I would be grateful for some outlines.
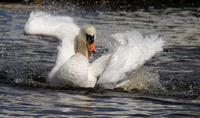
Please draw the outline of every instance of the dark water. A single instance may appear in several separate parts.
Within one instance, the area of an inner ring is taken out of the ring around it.
[[[184,10],[180,8],[169,8],[162,10],[151,8],[146,12],[141,10],[132,12],[112,11],[93,11],[79,10],[73,11],[77,6],[57,7],[53,6],[37,5],[1,4],[0,7],[0,102],[0,116],[3,117],[88,117],[125,117],[132,116],[143,117],[147,116],[156,117],[162,116],[165,117],[199,117],[200,115],[200,38],[200,26],[199,9],[195,8],[185,8]],[[51,37],[29,36],[23,34],[23,28],[32,10],[44,10],[53,14],[60,15],[68,15],[74,18],[75,22],[80,26],[87,23],[95,26],[98,32],[97,39],[97,48],[98,52],[95,56],[95,58],[108,51],[104,43],[107,37],[112,34],[118,32],[122,32],[128,30],[136,30],[144,35],[157,34],[161,36],[166,41],[163,52],[156,54],[152,59],[145,63],[144,67],[149,71],[153,73],[157,72],[160,76],[160,82],[162,86],[160,89],[123,91],[121,90],[108,90],[88,89],[64,87],[53,87],[49,85],[45,81],[46,76],[53,66],[55,61],[57,41]]]

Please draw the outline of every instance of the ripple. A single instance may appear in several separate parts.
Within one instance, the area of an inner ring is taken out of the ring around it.
[[[199,40],[200,36],[199,33],[200,29],[199,8],[186,8],[182,9],[178,8],[159,9],[149,8],[148,12],[141,11],[129,12],[116,11],[112,12],[111,11],[105,12],[100,11],[96,12],[90,11],[90,12],[78,10],[73,12],[73,10],[56,8],[52,6],[45,10],[54,14],[69,15],[74,17],[76,23],[80,26],[87,23],[93,24],[97,29],[97,52],[94,56],[95,59],[111,50],[107,44],[107,40],[110,35],[117,32],[123,32],[127,30],[136,30],[140,32],[144,35],[157,34],[162,37],[166,42],[163,52],[157,54],[150,60],[145,63],[144,68],[150,73],[157,73],[161,76],[159,81],[161,86],[146,90],[139,90],[135,89],[127,91],[117,90],[109,90],[89,89],[66,87],[54,87],[49,85],[46,81],[46,76],[53,66],[55,61],[57,50],[56,52],[57,41],[52,38],[46,37],[23,35],[23,29],[24,25],[28,18],[29,12],[34,9],[39,10],[44,10],[46,6],[34,6],[0,5],[0,33],[0,83],[0,99],[1,101],[0,106],[1,116],[38,117],[67,117],[71,116],[88,117],[114,117],[112,116],[128,117],[132,116],[143,117],[147,116],[152,117],[180,117],[184,116],[193,117],[199,117],[199,110],[200,85],[199,72],[200,65],[199,61],[200,57]]]

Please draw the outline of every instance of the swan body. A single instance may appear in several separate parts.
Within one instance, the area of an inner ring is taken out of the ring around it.
[[[111,54],[104,55],[99,58],[93,62],[89,64],[88,58],[92,58],[92,52],[96,50],[94,44],[96,37],[96,30],[93,26],[89,25],[85,25],[80,28],[74,23],[72,18],[68,17],[57,16],[53,16],[43,12],[32,12],[26,24],[24,29],[26,34],[51,36],[59,40],[58,51],[57,58],[54,66],[48,76],[47,81],[54,85],[71,85],[77,87],[94,87],[97,85],[105,89],[122,88],[128,83],[128,73],[138,69],[140,67],[156,53],[162,50],[162,46],[164,45],[164,41],[156,35],[151,35],[153,36],[143,38],[141,34],[135,31],[128,31],[124,33],[118,33],[111,36],[114,42],[113,46],[114,50]]]

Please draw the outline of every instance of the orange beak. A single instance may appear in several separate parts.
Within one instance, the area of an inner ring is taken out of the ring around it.
[[[88,55],[89,59],[92,59],[93,58],[92,53],[92,52],[96,52],[95,46],[94,42],[90,44],[90,40],[87,41],[88,51]]]

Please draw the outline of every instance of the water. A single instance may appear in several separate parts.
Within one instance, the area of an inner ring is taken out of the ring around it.
[[[200,26],[199,9],[195,8],[187,8],[183,9],[175,8],[170,8],[163,10],[149,8],[149,12],[139,11],[132,12],[110,11],[90,11],[80,10],[73,11],[77,6],[60,7],[33,5],[5,4],[7,5],[0,5],[0,84],[0,116],[3,117],[88,117],[127,117],[131,116],[144,117],[146,116],[157,117],[161,116],[166,117],[184,116],[189,117],[200,117],[200,72]],[[55,61],[57,50],[56,52],[57,41],[51,37],[29,36],[23,34],[23,28],[28,18],[31,11],[36,9],[47,11],[57,15],[69,15],[74,18],[75,22],[80,26],[87,23],[94,25],[97,29],[97,37],[98,41],[97,46],[98,53],[94,56],[96,58],[108,51],[107,47],[104,45],[108,36],[114,33],[129,30],[136,30],[144,35],[157,34],[161,36],[166,42],[163,52],[156,54],[152,59],[145,63],[144,68],[152,73],[158,73],[160,77],[161,88],[157,88],[146,90],[133,90],[129,91],[117,90],[108,90],[88,89],[65,87],[53,87],[44,81],[46,77],[53,66]]]

